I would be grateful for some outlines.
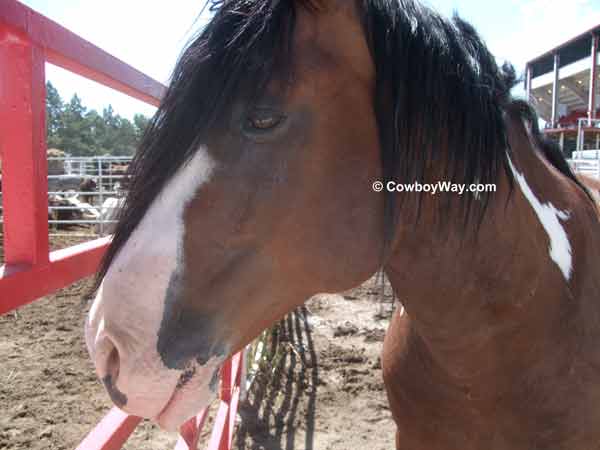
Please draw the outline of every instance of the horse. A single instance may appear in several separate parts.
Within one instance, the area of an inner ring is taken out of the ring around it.
[[[98,274],[95,297],[86,322],[86,341],[97,372],[113,402],[126,412],[155,420],[163,429],[174,430],[214,398],[222,362],[314,293],[347,291],[383,269],[403,306],[394,313],[382,347],[383,381],[395,423],[397,449],[590,449],[600,443],[600,282],[595,264],[600,254],[599,211],[589,191],[573,173],[558,149],[542,138],[532,106],[510,94],[517,77],[512,65],[499,65],[472,26],[457,16],[449,19],[413,0],[216,0],[208,3],[215,15],[180,56],[168,88],[133,160],[131,185],[113,237]],[[401,189],[397,186],[442,181],[464,186],[493,185],[496,189],[432,192]]]
[[[114,220],[118,217],[118,212],[124,203],[124,197],[109,197],[105,199],[100,208],[98,220],[102,223],[97,224],[95,228],[96,233],[101,234],[110,234],[114,232],[115,225]]]
[[[55,224],[55,229],[67,229],[74,225],[77,225],[77,222],[83,220],[99,220],[101,215],[97,209],[89,203],[80,199],[78,193],[71,191],[66,191],[61,194],[52,194],[48,196],[48,220],[63,221],[72,222],[70,223],[59,223]]]
[[[94,203],[95,198],[95,194],[98,190],[98,186],[96,180],[88,177],[83,179],[80,183],[78,188],[81,193],[81,201],[89,204]],[[88,192],[92,194],[83,194]]]

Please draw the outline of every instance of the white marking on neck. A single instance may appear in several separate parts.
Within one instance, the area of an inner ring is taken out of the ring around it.
[[[525,197],[531,205],[541,224],[547,233],[549,238],[549,253],[551,258],[558,266],[566,280],[569,281],[572,271],[572,249],[565,229],[560,221],[568,221],[571,212],[559,210],[549,202],[543,203],[538,199],[527,182],[523,174],[515,168],[509,155],[507,154],[508,163],[515,179],[516,179]]]

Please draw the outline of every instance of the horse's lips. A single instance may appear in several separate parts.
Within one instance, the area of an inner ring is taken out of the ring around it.
[[[163,429],[169,431],[176,431],[188,420],[200,412],[202,408],[206,407],[212,399],[208,395],[204,395],[201,387],[197,384],[201,384],[203,378],[202,374],[198,374],[192,378],[181,388],[176,387],[163,408],[153,420]]]
[[[163,408],[159,413],[153,420],[162,428],[168,431],[175,431],[180,425],[173,427],[172,421],[168,416],[176,405],[174,405],[175,399],[179,390],[176,388],[171,395],[169,399]]]

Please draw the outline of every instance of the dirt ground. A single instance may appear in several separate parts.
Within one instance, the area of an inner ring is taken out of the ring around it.
[[[235,439],[238,450],[293,450],[297,449],[316,450],[343,450],[354,449],[385,450],[394,448],[394,428],[383,386],[379,356],[389,314],[389,304],[382,309],[378,303],[380,289],[372,281],[343,295],[318,295],[307,302],[306,306],[289,315],[280,326],[279,342],[286,350],[270,373],[261,373],[248,398],[240,410],[241,420]]]
[[[234,440],[236,449],[336,450],[361,448],[377,450],[393,449],[393,427],[382,383],[379,356],[391,303],[380,304],[380,287],[372,280],[360,287],[341,295],[320,295],[313,298],[302,308],[287,317],[279,326],[275,338],[281,350],[272,367],[260,373],[247,398],[241,405],[238,427]],[[96,378],[83,341],[83,322],[89,303],[83,300],[91,281],[85,280],[55,294],[0,317],[0,450],[72,450],[110,408],[110,402]],[[144,422],[125,445],[126,450],[155,450],[173,448],[177,435],[161,431],[151,423]],[[53,241],[53,247],[62,247],[68,242],[59,240]]]

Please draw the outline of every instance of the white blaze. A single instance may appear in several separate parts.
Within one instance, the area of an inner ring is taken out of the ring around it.
[[[531,205],[544,229],[547,233],[549,238],[549,253],[551,258],[558,266],[567,281],[570,279],[572,268],[572,252],[570,243],[565,229],[560,221],[568,221],[571,212],[559,210],[549,202],[543,203],[538,199],[527,182],[523,174],[515,168],[509,155],[507,154],[509,166],[525,197]]]
[[[103,281],[90,311],[86,328],[86,339],[91,356],[97,363],[98,376],[103,376],[107,373],[101,365],[105,354],[112,349],[112,344],[117,346],[120,358],[120,368],[116,386],[128,399],[125,409],[149,417],[154,417],[160,413],[175,390],[181,371],[166,369],[157,350],[158,333],[163,315],[166,293],[171,275],[176,269],[182,272],[184,263],[183,256],[184,214],[186,207],[204,183],[208,181],[215,166],[205,147],[201,147],[188,162],[173,176],[150,206],[143,218],[112,263]],[[212,394],[208,388],[211,375],[221,362],[212,358],[205,367],[197,367],[195,378],[189,382],[197,389],[191,396],[195,403],[208,402],[204,397]],[[176,421],[187,419],[171,412],[164,417],[168,423],[160,424],[170,428],[179,425]],[[193,415],[199,407],[190,411],[180,411],[179,415]],[[200,381],[206,386],[197,386]]]

